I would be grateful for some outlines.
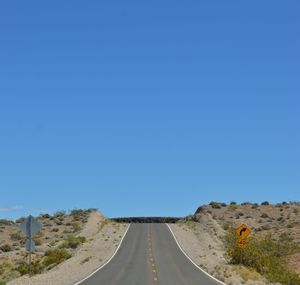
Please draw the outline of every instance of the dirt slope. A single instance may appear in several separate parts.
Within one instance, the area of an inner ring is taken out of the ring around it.
[[[120,241],[126,229],[127,225],[114,223],[102,216],[99,212],[93,211],[85,211],[77,210],[69,215],[61,212],[53,216],[45,215],[39,217],[38,219],[43,225],[43,231],[37,236],[38,242],[37,250],[33,257],[33,261],[39,265],[35,267],[40,271],[30,279],[25,271],[25,276],[18,277],[23,274],[21,269],[26,268],[27,255],[24,249],[24,239],[18,230],[19,223],[9,223],[2,221],[3,223],[7,224],[0,234],[1,245],[8,244],[12,247],[8,252],[0,252],[0,284],[18,285],[35,284],[47,284],[70,285],[85,277],[102,264],[112,255]],[[47,254],[49,250],[53,251],[57,254],[50,258],[50,265],[45,266],[45,260],[49,261]],[[67,254],[66,258],[56,260],[61,252]],[[17,242],[11,239],[13,235],[18,235]],[[56,263],[51,263],[54,256]]]
[[[255,236],[264,236],[271,233],[274,239],[278,238],[283,233],[293,238],[294,241],[300,243],[300,205],[286,203],[275,205],[265,205],[249,204],[237,205],[233,202],[232,205],[226,205],[222,203],[212,203],[209,205],[199,207],[194,216],[191,217],[174,225],[170,225],[183,248],[190,257],[201,267],[211,274],[227,284],[232,284],[236,285],[245,284],[269,284],[262,276],[253,270],[238,266],[230,265],[224,256],[225,252],[224,243],[224,236],[227,230],[231,227],[235,228],[244,223],[248,225]],[[290,256],[289,261],[290,267],[294,270],[300,272],[300,252]]]

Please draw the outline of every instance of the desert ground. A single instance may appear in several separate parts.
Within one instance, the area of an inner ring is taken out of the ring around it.
[[[30,279],[27,270],[26,263],[28,259],[24,244],[24,237],[17,227],[24,219],[9,223],[2,221],[6,225],[2,225],[2,231],[0,235],[1,245],[5,250],[0,253],[1,278],[0,284],[18,285],[37,284],[46,284],[71,285],[88,275],[104,263],[112,256],[125,232],[128,225],[114,223],[102,216],[102,214],[94,210],[76,210],[68,214],[60,212],[52,216],[48,215],[41,215],[38,219],[43,226],[43,230],[36,236],[37,248],[36,252],[33,256],[33,270],[36,270],[35,275]]]
[[[224,237],[227,231],[231,228],[236,228],[242,224],[246,224],[252,230],[252,236],[263,238],[270,234],[274,240],[278,239],[282,234],[288,235],[296,244],[300,244],[300,205],[297,203],[282,203],[275,205],[269,205],[267,202],[262,205],[247,203],[240,205],[233,203],[229,205],[213,202],[209,205],[199,207],[195,214],[186,219],[174,224],[169,224],[183,249],[192,259],[196,264],[215,277],[227,284],[237,285],[242,284],[256,285],[263,284],[271,284],[261,275],[253,269],[242,266],[231,264],[225,254]],[[288,256],[287,261],[290,269],[299,273],[300,271],[300,246],[298,251]]]

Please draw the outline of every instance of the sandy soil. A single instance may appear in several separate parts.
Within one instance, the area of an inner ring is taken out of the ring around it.
[[[125,224],[118,224],[111,222],[106,219],[99,213],[96,212],[91,214],[88,222],[80,235],[86,237],[88,241],[80,247],[73,257],[49,271],[45,273],[30,278],[26,276],[16,279],[8,283],[8,285],[72,285],[87,276],[107,261],[112,256],[116,249],[128,226]]]
[[[251,271],[244,267],[228,265],[224,257],[224,250],[221,238],[225,232],[221,227],[210,215],[206,215],[201,222],[197,223],[193,222],[170,224],[170,226],[182,248],[193,261],[203,269],[210,274],[226,284],[235,285],[245,284],[250,285],[262,285],[269,284],[261,275],[255,272]]]

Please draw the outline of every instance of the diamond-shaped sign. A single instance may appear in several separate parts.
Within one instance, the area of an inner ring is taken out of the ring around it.
[[[245,239],[251,234],[251,230],[244,224],[242,225],[238,228],[236,230],[236,235],[241,239]]]
[[[20,226],[20,228],[23,232],[28,238],[31,238],[42,229],[42,225],[32,216],[30,215],[29,217],[25,219],[25,220]]]

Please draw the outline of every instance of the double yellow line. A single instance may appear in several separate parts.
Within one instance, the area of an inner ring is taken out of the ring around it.
[[[154,284],[158,282],[157,270],[153,254],[152,239],[152,231],[150,223],[148,226],[148,235],[147,239],[148,251],[148,259],[151,266],[152,275],[152,279]]]

